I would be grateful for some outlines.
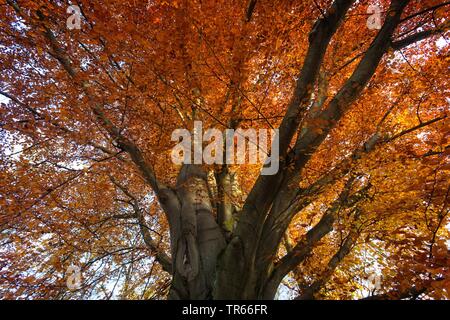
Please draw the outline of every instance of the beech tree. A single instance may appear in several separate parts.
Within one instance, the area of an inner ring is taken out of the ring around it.
[[[433,0],[330,1],[258,0],[147,0],[123,1],[1,0],[0,5],[0,147],[0,296],[11,299],[67,299],[71,298],[174,299],[439,299],[450,298],[449,213],[450,173],[449,70],[449,2]],[[171,159],[172,131],[181,128],[192,130],[195,121],[201,121],[205,129],[279,129],[279,171],[273,175],[260,175],[261,164],[174,164]],[[71,289],[67,280],[74,276],[73,267],[79,268],[80,282]]]

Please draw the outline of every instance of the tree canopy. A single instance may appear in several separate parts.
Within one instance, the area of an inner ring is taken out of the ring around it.
[[[449,2],[436,0],[312,1],[276,0],[146,0],[122,1],[0,0],[0,297],[12,299],[158,299],[173,298],[292,299],[446,299],[450,298],[450,177]],[[172,131],[181,128],[192,130],[195,121],[202,121],[203,128],[279,129],[280,170],[274,175],[260,175],[261,165],[249,164],[176,165],[171,161]],[[70,266],[77,266],[81,273],[81,285],[71,290],[67,286]],[[380,8],[380,28],[368,28],[369,4]],[[78,11],[67,11],[70,5],[79,9],[80,28],[67,27]]]

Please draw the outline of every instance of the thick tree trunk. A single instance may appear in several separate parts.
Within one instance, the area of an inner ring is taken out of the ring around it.
[[[257,294],[260,283],[251,290],[244,290],[243,284],[247,283],[251,275],[241,271],[249,268],[243,264],[249,259],[242,255],[243,247],[237,236],[227,240],[230,230],[230,222],[221,226],[216,216],[222,212],[220,204],[215,212],[208,186],[207,175],[198,165],[184,165],[178,177],[176,190],[172,190],[176,203],[171,205],[168,214],[171,227],[172,262],[172,283],[168,299],[256,299],[261,297]],[[231,273],[236,275],[232,279],[222,276]],[[223,180],[229,184],[229,178]],[[248,292],[254,292],[253,296]]]
[[[226,244],[224,235],[213,214],[213,209],[208,188],[207,177],[200,167],[193,165],[184,165],[177,180],[176,196],[179,203],[178,211],[168,213],[172,217],[171,230],[173,281],[169,297],[173,299],[211,299],[213,286],[215,281],[216,268],[218,256],[224,249]]]

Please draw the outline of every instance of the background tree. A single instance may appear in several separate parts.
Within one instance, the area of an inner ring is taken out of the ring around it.
[[[0,5],[0,93],[2,100],[0,111],[0,226],[0,293],[3,298],[74,298],[271,299],[277,297],[302,299],[357,299],[449,298],[449,200],[450,139],[448,70],[449,54],[448,32],[449,2],[428,0],[357,1],[345,0],[291,1],[287,0],[217,1],[194,0],[78,1],[1,0]],[[280,171],[273,176],[262,176],[258,165],[173,165],[171,133],[176,128],[192,129],[194,120],[202,121],[204,128],[280,128]],[[82,287],[72,291],[66,287],[68,266],[81,267]],[[369,4],[381,7],[382,28],[375,31],[367,27]],[[80,6],[81,29],[67,29],[68,5]]]

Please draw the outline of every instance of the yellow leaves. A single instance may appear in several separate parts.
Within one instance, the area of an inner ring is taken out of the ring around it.
[[[58,265],[60,262],[60,260],[58,256],[54,255],[55,256],[51,256],[48,262],[50,264],[54,266]]]
[[[310,128],[315,132],[318,134],[322,134],[324,131],[323,127],[324,128],[327,127],[330,123],[330,121],[324,119],[318,118],[316,118],[309,121],[308,122],[308,128]]]
[[[170,3],[173,7],[178,9],[179,7],[180,9],[180,1],[174,0],[176,1],[171,1]]]
[[[15,234],[13,234],[10,236],[11,240],[12,240],[17,243],[21,243],[22,241],[22,240],[18,235],[14,233]]]
[[[283,43],[283,39],[281,38],[279,38],[276,40],[275,49],[276,50],[278,51],[281,47]]]

